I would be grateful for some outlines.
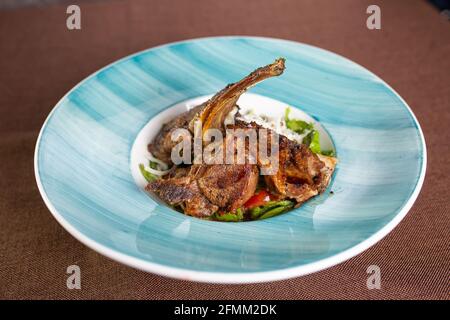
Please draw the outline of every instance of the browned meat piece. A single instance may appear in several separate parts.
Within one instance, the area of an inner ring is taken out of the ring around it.
[[[176,118],[165,124],[152,142],[148,147],[149,151],[157,158],[167,163],[172,163],[170,158],[172,149],[179,141],[172,142],[170,133],[179,128],[189,129],[193,134],[194,130],[194,124],[196,120],[200,120],[203,126],[203,133],[210,128],[222,128],[225,118],[236,105],[237,100],[248,88],[267,78],[280,75],[284,70],[284,58],[279,58],[272,64],[257,69],[237,83],[230,84],[206,102],[184,113]]]
[[[155,192],[164,201],[173,206],[181,206],[186,214],[198,217],[206,217],[211,215],[218,210],[218,207],[210,202],[207,198],[203,196],[199,189],[196,180],[192,181],[191,177],[187,176],[179,178],[160,179],[148,184],[146,188],[147,190]]]
[[[321,170],[320,181],[319,179],[316,183],[318,188],[319,193],[325,191],[329,184],[333,173],[337,163],[337,159],[334,157],[327,156],[323,155],[318,155],[318,157],[324,164],[324,165]]]
[[[191,167],[183,167],[179,166],[181,167],[177,167],[166,175],[167,176],[164,176],[165,179],[172,178],[178,178],[187,177],[189,174],[191,170]]]
[[[279,171],[274,175],[269,175],[265,176],[266,184],[270,187],[272,191],[288,198],[295,199],[298,203],[302,203],[312,197],[324,191],[328,185],[336,164],[337,159],[314,154],[305,144],[298,144],[290,140],[283,136],[280,136],[279,153]]]
[[[222,165],[195,165],[191,166],[188,175],[184,169],[176,170],[174,176],[166,179],[160,179],[148,184],[147,190],[155,192],[161,199],[171,205],[178,206],[182,206],[186,214],[199,217],[209,216],[215,212],[220,208],[226,211],[233,211],[240,207],[254,194],[258,180],[259,172],[256,165]]]
[[[227,211],[234,211],[245,203],[255,193],[256,187],[258,181],[259,171],[256,165],[245,164],[241,165],[227,165],[212,165],[204,166],[204,171],[197,181],[200,189],[205,196],[213,203],[221,208],[223,208]]]
[[[157,158],[167,163],[171,163],[171,153],[172,149],[177,143],[177,141],[171,141],[171,135],[173,131],[180,128],[189,129],[189,124],[196,114],[202,109],[204,105],[200,105],[180,115],[164,125],[155,138],[148,146],[148,150]]]
[[[270,150],[270,135],[276,135],[279,143],[278,152],[278,170],[274,170],[274,175],[264,175],[265,181],[270,190],[282,198],[286,198],[295,199],[299,204],[318,194],[326,190],[337,162],[336,158],[314,154],[306,145],[297,143],[282,135],[279,135],[270,129],[266,129],[268,133],[268,144],[267,149]],[[236,121],[234,126],[228,126],[228,128],[238,128],[243,129],[248,128],[261,129],[262,127],[253,122],[249,123],[241,121]],[[270,168],[270,163],[263,162],[258,156],[257,163],[260,168]]]

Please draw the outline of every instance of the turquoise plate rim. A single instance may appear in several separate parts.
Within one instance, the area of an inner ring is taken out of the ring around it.
[[[394,89],[381,78],[363,66],[345,57],[331,51],[301,42],[271,37],[249,36],[216,36],[195,38],[172,42],[145,49],[116,60],[99,69],[82,80],[66,93],[56,104],[50,112],[40,130],[36,143],[34,155],[34,169],[37,185],[44,202],[53,216],[69,233],[86,246],[111,259],[140,270],[178,279],[210,283],[254,283],[281,280],[313,273],[334,266],[347,260],[366,250],[382,239],[397,226],[409,211],[420,193],[425,177],[427,165],[427,154],[425,138],[419,122],[407,103]],[[303,265],[270,271],[248,272],[228,272],[198,271],[168,266],[134,257],[117,251],[97,242],[80,232],[63,217],[54,206],[46,193],[42,183],[38,168],[38,156],[41,138],[49,121],[57,108],[70,94],[99,73],[120,62],[154,49],[166,47],[177,44],[201,40],[214,39],[234,39],[244,38],[277,41],[303,45],[335,55],[360,67],[376,78],[393,93],[405,106],[413,120],[419,134],[422,145],[422,149],[420,174],[408,199],[394,217],[380,229],[370,236],[356,245],[334,255],[312,262]]]

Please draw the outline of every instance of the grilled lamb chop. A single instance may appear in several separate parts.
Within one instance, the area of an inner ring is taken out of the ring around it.
[[[315,154],[304,144],[300,144],[274,132],[273,130],[267,129],[268,142],[267,150],[271,150],[270,143],[271,142],[270,135],[276,135],[279,143],[278,150],[278,170],[274,170],[274,175],[265,175],[264,179],[270,190],[281,198],[286,198],[293,199],[299,204],[324,191],[328,185],[337,162],[336,158]],[[261,129],[264,128],[254,122],[248,123],[238,120],[232,125],[227,128],[250,129]],[[264,162],[258,156],[257,164],[260,169],[267,168],[274,164]]]
[[[146,189],[155,192],[163,200],[171,205],[183,207],[186,214],[198,217],[206,217],[211,215],[220,208],[227,211],[233,211],[240,207],[254,194],[258,180],[259,172],[256,165],[193,165],[187,172],[183,167],[182,172],[175,172],[173,176],[166,179],[157,180],[148,184]]]
[[[296,200],[297,204],[301,204],[310,198],[324,191],[328,185],[336,164],[336,159],[331,157],[319,156],[315,154],[304,144],[299,144],[287,139],[285,136],[280,136],[279,151],[279,168],[277,174],[264,176],[266,183],[272,191],[284,197]]]
[[[229,85],[215,95],[209,100],[202,104],[182,114],[164,125],[151,144],[148,145],[149,151],[157,158],[167,163],[172,163],[171,158],[171,153],[172,149],[179,141],[171,141],[171,133],[175,130],[179,128],[189,129],[193,134],[195,121],[200,119],[204,134],[207,129],[213,128],[222,129],[225,118],[236,105],[237,100],[247,89],[259,82],[271,77],[279,75],[283,73],[285,67],[283,58],[279,58],[272,64],[257,69],[238,82]]]
[[[186,214],[197,216],[209,216],[220,208],[229,211],[233,211],[242,206],[255,192],[259,174],[257,166],[253,164],[232,165],[226,164],[191,166],[191,170],[177,169],[169,178],[148,183],[147,189],[156,193],[166,202],[175,206],[179,205],[183,207]],[[148,147],[149,151],[155,156],[163,161],[170,163],[171,149],[179,142],[171,140],[172,131],[180,128],[190,129],[193,133],[195,120],[202,121],[203,133],[212,128],[222,129],[225,118],[236,105],[237,100],[248,88],[267,78],[280,75],[284,70],[284,59],[280,58],[272,64],[257,69],[240,81],[229,85],[203,104],[185,113],[165,124],[154,140]]]

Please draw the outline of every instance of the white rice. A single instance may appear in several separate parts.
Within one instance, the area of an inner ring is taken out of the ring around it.
[[[265,128],[273,130],[277,133],[285,136],[289,139],[297,142],[302,144],[303,138],[310,132],[308,131],[302,134],[299,134],[287,128],[285,120],[284,115],[280,117],[270,117],[266,115],[259,115],[252,111],[254,110],[250,110],[236,119],[241,120],[247,122],[254,122],[259,125]]]

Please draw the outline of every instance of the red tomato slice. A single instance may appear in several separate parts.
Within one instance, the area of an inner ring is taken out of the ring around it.
[[[261,190],[250,198],[244,205],[245,208],[247,209],[251,209],[251,208],[263,205],[270,200],[270,195],[267,191],[263,190]]]

